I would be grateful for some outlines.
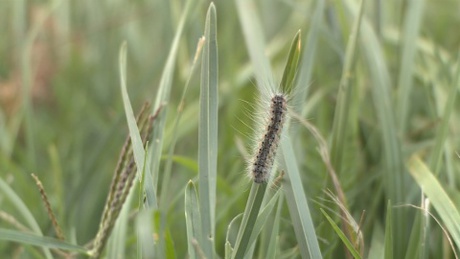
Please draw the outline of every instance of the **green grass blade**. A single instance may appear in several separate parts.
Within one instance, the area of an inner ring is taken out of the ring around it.
[[[286,94],[290,94],[292,89],[292,88],[298,68],[298,65],[301,52],[301,31],[299,30],[296,34],[291,45],[288,57],[283,75],[280,86],[282,92]]]
[[[278,190],[275,194],[270,200],[264,208],[263,208],[258,216],[251,234],[250,238],[248,242],[248,247],[250,247],[254,245],[256,241],[258,236],[262,230],[268,219],[268,218],[272,212],[275,205],[278,200],[279,202],[280,193],[282,193]]]
[[[317,1],[310,27],[305,43],[305,48],[302,55],[301,60],[301,65],[298,72],[298,77],[295,89],[299,89],[302,87],[307,87],[305,91],[300,91],[301,94],[295,95],[293,98],[293,104],[299,104],[295,109],[297,113],[301,113],[301,108],[300,104],[303,104],[307,97],[308,93],[308,88],[307,86],[311,84],[312,78],[312,72],[314,67],[314,63],[320,31],[320,30],[324,23],[323,16],[325,12],[324,10],[325,6],[325,0],[317,0]]]
[[[331,161],[337,173],[340,174],[342,166],[342,161],[345,145],[345,140],[352,122],[350,120],[350,113],[353,103],[351,102],[354,88],[350,83],[352,77],[355,60],[355,54],[358,38],[360,28],[363,15],[364,5],[364,0],[361,1],[361,3],[358,18],[355,22],[348,42],[345,57],[345,61],[339,85],[336,108],[335,109],[332,131],[331,146]]]
[[[423,247],[423,245],[422,247],[424,237],[423,236],[423,230],[424,228],[422,218],[422,213],[418,212],[417,213],[414,222],[412,226],[411,233],[408,246],[406,252],[405,258],[407,259],[418,258],[422,258],[419,253]]]
[[[10,201],[13,206],[17,209],[19,213],[24,219],[30,228],[35,234],[43,236],[43,234],[36,220],[31,212],[22,200],[10,186],[0,177],[0,190]],[[42,248],[47,258],[52,258],[50,251],[46,248]],[[38,194],[38,189],[37,192]]]
[[[269,60],[265,54],[265,37],[263,34],[263,30],[257,12],[254,7],[257,4],[252,0],[236,0],[236,6],[245,41],[254,71],[254,74],[257,82],[257,86],[260,92],[264,92],[268,86],[271,90],[275,90],[275,86]]]
[[[241,213],[236,216],[232,219],[228,225],[227,229],[226,238],[226,247],[228,244],[228,248],[226,248],[225,258],[232,258],[233,253],[232,240],[235,245],[236,245],[237,240],[230,239],[235,235],[235,232],[238,236],[239,227],[242,223],[242,219],[245,213]],[[236,239],[240,238],[237,236]]]
[[[120,82],[123,101],[125,112],[129,130],[130,137],[132,142],[132,146],[134,157],[137,167],[137,171],[138,179],[141,179],[142,172],[145,164],[145,175],[151,175],[150,163],[145,163],[145,152],[142,141],[137,124],[136,119],[129,98],[126,82],[126,69],[127,63],[126,59],[127,53],[127,45],[125,41],[120,48],[119,62],[120,70]],[[153,181],[148,181],[148,177],[145,181],[147,185],[145,189],[147,200],[147,205],[154,205],[151,207],[156,208],[157,206],[157,201],[156,194],[153,187]]]
[[[150,146],[149,155],[149,160],[152,171],[145,174],[145,188],[147,196],[147,203],[149,207],[155,207],[156,198],[152,195],[157,192],[158,178],[164,139],[164,131],[166,124],[166,117],[168,108],[165,104],[169,103],[172,81],[177,53],[178,53],[179,41],[182,35],[183,29],[194,0],[187,0],[186,4],[177,28],[168,56],[166,63],[163,70],[153,108],[153,114],[162,106],[162,110],[153,127],[152,143]],[[153,185],[153,194],[151,189]],[[167,189],[167,186],[162,187]]]
[[[190,73],[181,96],[181,98],[177,110],[177,115],[174,120],[173,128],[171,132],[172,140],[169,142],[171,143],[168,152],[167,160],[163,172],[164,173],[162,181],[161,186],[169,186],[171,178],[172,169],[174,157],[174,153],[178,139],[180,138],[179,130],[181,127],[179,126],[182,118],[185,112],[188,111],[188,112],[193,111],[193,107],[198,107],[198,105],[187,105],[186,100],[187,91],[190,85],[191,80],[195,72],[198,67],[199,60],[201,60],[201,53],[205,40],[204,36],[199,39],[197,46],[195,57],[191,66]],[[170,200],[170,188],[162,188],[160,195],[160,206],[159,211],[165,211],[171,205]],[[188,124],[190,121],[190,117],[189,120],[185,120]],[[196,115],[197,111],[194,111],[193,114]],[[193,171],[198,172],[198,169]],[[169,143],[168,141],[165,142]]]
[[[280,195],[280,196],[276,210],[275,218],[273,222],[273,226],[270,230],[270,239],[268,243],[268,248],[266,253],[267,259],[271,259],[269,258],[275,259],[280,248],[279,238],[280,232],[279,234],[280,229],[281,213],[282,208],[283,210],[284,193],[283,191]]]
[[[285,192],[287,202],[292,222],[297,239],[300,252],[303,258],[322,258],[312,218],[310,212],[307,200],[300,175],[295,156],[289,135],[286,135],[281,141],[282,154],[285,167],[287,171],[286,177],[286,181],[283,181],[283,188]]]
[[[243,216],[242,222],[239,229],[238,234],[233,252],[232,258],[242,258],[246,255],[247,249],[251,246],[248,246],[259,212],[266,190],[267,184],[259,184],[253,183],[251,189],[246,206]]]
[[[415,71],[415,56],[417,49],[416,43],[419,38],[419,33],[421,25],[425,2],[424,0],[420,0],[416,1],[410,1],[407,3],[404,28],[403,33],[402,52],[398,83],[398,91],[399,91],[397,103],[399,133],[404,135],[408,120],[408,111],[411,103],[409,98],[412,90],[413,80],[413,74]]]
[[[452,238],[454,243],[460,248],[460,212],[453,200],[448,195],[440,183],[426,165],[417,156],[413,156],[409,161],[407,165],[410,173],[422,190],[425,195],[429,198],[431,202]]]
[[[41,236],[35,234],[17,231],[8,229],[0,228],[0,240],[6,241],[10,241],[43,247],[58,249],[74,252],[83,253],[87,252],[86,248],[53,238],[49,237]]]
[[[291,215],[295,224],[296,235],[302,255],[306,258],[322,258],[320,251],[305,195],[302,187],[296,162],[292,163],[293,151],[289,141],[288,147],[289,151],[289,155],[284,154],[286,163],[291,168],[292,174],[296,174],[296,178],[293,182],[294,188],[289,184],[286,193]],[[260,92],[265,92],[264,86],[268,86],[274,88],[273,79],[269,61],[264,53],[265,47],[263,32],[258,16],[254,9],[255,4],[253,1],[237,0],[236,5],[246,44],[254,69],[258,87]],[[236,251],[233,257],[244,254],[243,250],[240,246],[245,246],[240,237],[237,241],[234,251]],[[248,216],[247,210],[252,198],[251,194],[255,195],[252,188],[245,212],[245,216]],[[315,15],[318,27],[319,29],[319,21],[322,16],[319,11]],[[313,43],[312,47],[316,47],[316,35],[309,38]],[[318,2],[318,10],[324,7],[324,1]],[[244,219],[240,230],[246,231],[245,221]],[[309,61],[313,61],[312,56],[308,56]],[[283,146],[283,154],[287,152]],[[306,83],[299,80],[298,83]],[[257,215],[251,215],[255,219]],[[307,66],[307,70],[312,68]],[[283,145],[285,141],[281,141]]]
[[[384,247],[384,234],[382,228],[380,224],[376,224],[373,231],[372,236],[371,242],[367,259],[383,259],[384,257],[385,252]]]
[[[230,242],[227,241],[225,244],[225,257],[223,258],[227,259],[231,259],[232,253],[233,253],[233,249]]]
[[[385,247],[384,254],[385,254],[384,258],[387,259],[392,259],[394,258],[393,237],[393,230],[392,226],[393,222],[392,217],[392,207],[391,200],[388,200],[386,216],[385,223]]]
[[[277,254],[280,247],[279,240],[278,235],[279,237],[281,213],[283,206],[284,196],[284,192],[282,192],[281,191],[277,209],[273,223],[269,237],[270,237],[267,249],[264,255],[267,259],[276,259]]]
[[[455,100],[459,85],[460,85],[460,51],[457,59],[456,70],[454,75],[455,79],[450,89],[447,101],[444,109],[442,118],[435,139],[435,145],[431,154],[429,162],[430,167],[436,176],[438,175],[441,165],[441,159],[445,145],[449,130],[449,125],[451,116],[454,111],[455,107]]]
[[[190,259],[198,258],[196,249],[203,244],[201,222],[200,208],[199,204],[198,197],[194,183],[190,180],[186,187],[185,196],[185,214],[187,234],[188,251],[188,255]]]
[[[357,250],[355,249],[353,245],[350,241],[342,231],[340,228],[328,214],[322,209],[320,209],[323,214],[331,225],[336,233],[348,249],[348,251],[352,254],[355,259],[357,258],[361,258],[361,256]]]
[[[156,258],[155,250],[155,246],[153,245],[155,242],[152,235],[153,231],[152,221],[153,215],[154,210],[141,210],[137,216],[136,227],[138,238],[138,244],[142,250],[137,252],[142,255],[143,258]]]
[[[370,74],[372,97],[381,133],[383,157],[383,166],[382,171],[386,173],[383,176],[383,181],[386,198],[391,200],[395,204],[401,204],[405,202],[405,191],[404,168],[401,142],[397,134],[394,106],[392,100],[390,74],[385,60],[384,51],[372,26],[366,18],[363,18],[360,36],[360,42],[367,66]],[[404,256],[404,250],[407,245],[408,233],[406,230],[407,222],[406,212],[403,210],[395,210],[393,217],[395,257],[400,257]],[[345,2],[351,14],[356,18],[358,14],[358,8],[354,2],[350,0]]]
[[[198,161],[199,159],[199,182],[200,204],[203,234],[202,234],[204,243],[202,245],[205,255],[209,258],[213,258],[214,248],[215,211],[216,199],[217,158],[218,146],[218,67],[216,23],[216,11],[213,3],[211,3],[208,10],[205,27],[205,37],[206,41],[202,53],[202,63],[200,97],[199,139]]]

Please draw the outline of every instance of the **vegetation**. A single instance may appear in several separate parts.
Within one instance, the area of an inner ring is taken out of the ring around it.
[[[282,1],[242,0],[209,2],[195,0],[137,1],[40,1],[8,0],[0,2],[0,105],[0,256],[8,258],[99,257],[114,258],[337,258],[458,258],[460,253],[460,156],[457,151],[460,114],[460,104],[455,101],[460,81],[458,1],[410,1],[350,0]],[[254,183],[247,173],[253,150],[265,128],[269,108],[264,104],[272,94],[281,92],[288,97],[288,115],[278,145],[276,161],[268,183]]]

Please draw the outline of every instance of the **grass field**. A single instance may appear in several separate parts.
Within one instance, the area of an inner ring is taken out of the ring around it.
[[[75,1],[2,0],[0,8],[0,258],[104,257],[110,258],[458,258],[460,253],[460,145],[460,103],[455,101],[460,82],[460,21],[458,1],[392,0],[278,0],[219,0],[215,2],[192,0]],[[249,171],[258,150],[273,155],[275,162],[267,183],[254,183]],[[284,111],[269,106],[274,93],[282,93],[287,99],[287,115],[279,137],[265,131],[276,115]],[[260,141],[264,136],[275,141],[271,150],[266,149]]]

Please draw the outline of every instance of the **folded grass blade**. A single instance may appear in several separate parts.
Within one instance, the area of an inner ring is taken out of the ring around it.
[[[217,44],[217,26],[215,5],[211,3],[207,12],[205,28],[205,43],[203,47],[202,56],[200,99],[200,109],[198,145],[199,177],[199,193],[202,225],[201,223],[203,242],[201,245],[207,258],[213,258],[214,250],[215,215],[216,195],[217,165],[218,141],[218,67]]]
[[[409,161],[407,165],[412,176],[416,181],[426,196],[430,199],[431,203],[438,213],[443,223],[451,236],[455,244],[460,248],[460,213],[459,209],[448,195],[440,183],[426,165],[420,158],[413,156]]]

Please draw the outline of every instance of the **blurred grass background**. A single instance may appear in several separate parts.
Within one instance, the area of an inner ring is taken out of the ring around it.
[[[0,143],[0,177],[9,184],[30,209],[46,236],[55,236],[30,173],[34,173],[41,179],[67,238],[81,245],[90,241],[96,233],[111,179],[127,130],[119,87],[118,50],[124,39],[128,44],[128,87],[134,110],[138,111],[144,101],[154,101],[158,85],[185,1],[137,0],[72,1],[4,0],[0,2]],[[348,210],[358,223],[364,210],[361,226],[367,252],[376,235],[385,228],[387,199],[395,197],[387,174],[394,173],[403,180],[403,198],[391,201],[404,223],[402,229],[397,229],[404,237],[400,247],[407,246],[413,219],[419,210],[397,205],[409,204],[420,205],[420,190],[401,163],[399,169],[385,166],[385,128],[394,126],[394,143],[402,154],[395,154],[404,164],[414,152],[428,162],[435,147],[445,105],[454,85],[456,62],[460,39],[460,3],[454,0],[426,1],[420,15],[419,31],[406,25],[418,0],[396,1],[367,0],[364,16],[380,45],[382,54],[379,60],[388,72],[388,105],[394,125],[382,125],[378,109],[379,95],[374,93],[375,80],[369,71],[376,69],[376,77],[385,73],[366,61],[366,48],[378,48],[367,40],[366,30],[361,29],[350,86],[354,89],[351,99],[350,118],[338,175],[347,199]],[[216,252],[222,256],[228,223],[238,214],[243,212],[249,190],[249,181],[245,174],[245,162],[237,142],[250,143],[252,119],[247,114],[257,95],[253,71],[239,18],[234,1],[216,1],[219,56],[219,139],[216,220]],[[326,1],[322,20],[318,28],[317,44],[307,98],[301,105],[303,113],[327,140],[331,140],[340,79],[344,65],[347,41],[357,15],[347,9],[357,1]],[[198,174],[197,150],[199,75],[198,71],[193,75],[185,102],[186,107],[180,124],[171,181],[165,192],[169,204],[165,213],[176,256],[183,259],[187,252],[183,199],[185,184]],[[292,37],[300,28],[305,36],[311,29],[313,12],[318,1],[292,0],[254,1],[253,11],[259,15],[267,48],[275,79],[280,81]],[[327,258],[345,257],[340,241],[318,208],[326,208],[337,211],[336,205],[324,194],[324,190],[333,188],[312,136],[305,130],[294,123],[299,165],[323,256]],[[164,141],[165,155],[172,140],[172,127],[182,91],[189,75],[198,39],[202,36],[208,1],[195,1],[182,35],[175,69]],[[431,169],[458,206],[460,201],[459,184],[459,159],[456,153],[459,142],[459,104],[454,105],[449,120],[447,138],[440,144],[442,148],[441,166]],[[429,230],[426,249],[428,258],[453,257],[439,228],[434,222]],[[297,245],[288,213],[285,209],[280,232],[280,246],[285,252]],[[22,244],[1,241],[0,255],[35,254],[30,247],[22,251]],[[22,222],[21,214],[0,192],[0,209]],[[400,82],[413,85],[406,100],[402,98]],[[411,48],[417,50],[409,63],[409,72],[402,61]],[[7,220],[0,220],[0,227],[13,228]],[[406,253],[398,247],[394,258],[401,258]],[[411,81],[401,81],[402,73],[407,73]],[[400,111],[405,109],[407,113],[402,120]],[[413,43],[406,48],[405,40]],[[292,257],[300,256],[294,250]]]

